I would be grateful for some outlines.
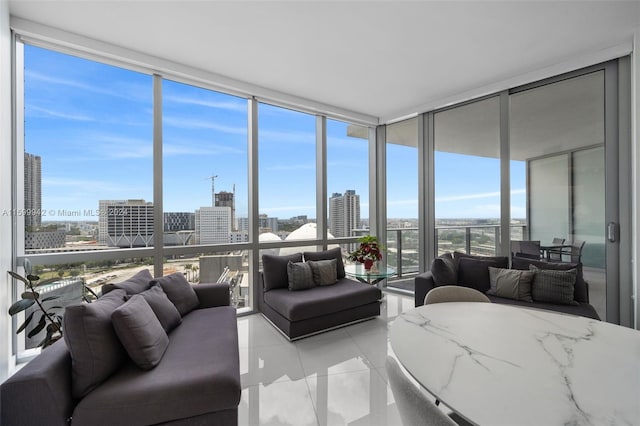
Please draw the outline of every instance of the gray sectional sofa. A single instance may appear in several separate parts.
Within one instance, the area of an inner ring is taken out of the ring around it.
[[[287,256],[263,255],[263,270],[261,278],[258,302],[258,307],[264,317],[290,340],[294,340],[344,325],[376,317],[380,314],[380,300],[383,294],[377,287],[346,278],[340,247],[326,251],[297,253]],[[290,286],[289,261],[296,264],[323,261],[332,261],[335,259],[335,277],[332,284],[315,285],[312,281],[303,289],[295,289]]]
[[[425,297],[430,290],[437,286],[444,285],[460,285],[470,287],[485,293],[493,303],[497,303],[536,308],[593,318],[600,319],[595,309],[589,302],[588,283],[583,279],[582,263],[557,262],[557,263],[514,256],[510,262],[508,257],[495,257],[473,256],[457,252],[446,254],[435,259],[431,266],[431,270],[419,275],[415,279],[415,306],[423,306]],[[533,287],[538,282],[532,281],[526,298],[517,294],[506,297],[492,290],[492,279],[489,267],[494,268],[493,273],[507,269],[522,271],[526,271],[530,274],[535,274],[529,269],[542,270],[545,274],[553,275],[555,271],[567,275],[573,274],[573,287],[562,295],[542,281],[543,285],[547,285],[546,293],[533,291]],[[536,295],[541,295],[537,300]]]
[[[241,394],[236,310],[229,305],[229,287],[225,284],[203,284],[185,287],[179,276],[169,276],[154,280],[147,272],[139,274],[130,281],[103,289],[103,295],[92,304],[68,307],[65,313],[65,338],[48,348],[1,385],[1,419],[4,426],[55,425],[237,425],[237,409]],[[116,323],[114,305],[124,319],[129,315],[143,321],[135,329],[124,330]],[[127,336],[133,343],[142,341],[150,334],[149,330],[157,330],[150,345],[143,345],[137,353],[124,343]],[[152,364],[140,364],[138,356],[150,356]],[[81,359],[83,350],[89,350],[89,359]],[[127,312],[125,303],[136,302]],[[81,339],[83,330],[91,332]],[[110,316],[114,324],[105,323]],[[118,347],[118,339],[126,348]]]

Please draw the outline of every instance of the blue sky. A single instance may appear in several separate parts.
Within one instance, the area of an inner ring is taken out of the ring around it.
[[[59,214],[61,210],[74,211],[96,210],[100,199],[153,199],[152,176],[152,76],[146,75],[26,45],[25,50],[25,151],[42,157],[42,209],[49,213],[42,220],[76,220]],[[180,83],[164,80],[163,85],[163,153],[164,211],[191,211],[211,204],[211,176],[216,175],[215,192],[236,190],[237,217],[247,216],[248,193],[247,100]],[[259,104],[259,212],[282,218],[305,215],[315,219],[315,157],[315,116],[268,105]],[[442,153],[436,153],[436,217],[499,217],[499,170],[497,160]],[[368,147],[366,140],[347,136],[347,123],[327,120],[327,177],[329,194],[354,188],[361,197],[361,217],[368,218]],[[417,149],[389,144],[388,151],[388,218],[416,218],[418,214],[417,191]],[[514,213],[524,209],[524,173],[523,168],[512,182]]]

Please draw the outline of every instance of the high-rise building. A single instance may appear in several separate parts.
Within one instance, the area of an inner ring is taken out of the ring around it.
[[[330,197],[329,204],[329,225],[330,233],[335,237],[347,237],[352,236],[350,231],[360,228],[361,224],[360,217],[360,201],[359,197],[354,190],[346,190],[344,194],[335,193]]]
[[[230,243],[231,223],[231,207],[202,207],[195,211],[195,244],[205,244]]]
[[[230,207],[231,211],[231,222],[232,230],[237,230],[238,228],[235,220],[235,200],[234,193],[225,191],[220,192],[215,194],[215,207]]]
[[[154,226],[154,220],[153,203],[142,200],[99,200],[99,233],[98,238],[100,244],[116,247],[147,247],[153,244]]]
[[[41,199],[41,157],[36,155],[30,154],[25,152],[24,157],[24,205],[25,211],[29,214],[25,214],[25,227],[32,230],[41,226],[41,216],[40,212],[42,208]]]
[[[270,217],[265,214],[260,214],[258,220],[258,225],[260,232],[278,232],[278,222],[279,222],[277,217]],[[249,222],[248,218],[244,217],[240,217],[238,220],[238,231],[249,231]]]
[[[163,214],[164,224],[163,228],[164,232],[173,232],[189,230],[195,230],[195,213],[191,212],[164,212]]]

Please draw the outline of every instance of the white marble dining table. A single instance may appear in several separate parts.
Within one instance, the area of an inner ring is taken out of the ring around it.
[[[540,310],[490,303],[455,302],[425,305],[401,314],[391,326],[390,339],[392,350],[403,366],[428,392],[473,424],[492,426],[543,426],[564,425],[587,426],[640,425],[640,331],[592,319]]]

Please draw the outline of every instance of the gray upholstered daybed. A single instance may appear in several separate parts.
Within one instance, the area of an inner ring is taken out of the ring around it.
[[[287,256],[263,255],[263,269],[258,298],[258,307],[264,317],[290,340],[294,340],[331,329],[372,318],[380,315],[380,300],[383,294],[377,287],[346,278],[340,247],[326,251],[297,253]],[[306,263],[322,262],[326,266],[322,261],[329,262],[335,267],[334,276],[321,285],[318,277],[301,279],[300,288],[291,288],[291,270],[290,262],[302,266]]]
[[[192,287],[179,273],[154,280],[146,269],[127,282],[102,289],[105,294],[92,304],[67,307],[64,319],[65,338],[48,348],[1,385],[2,424],[6,426],[55,425],[237,425],[237,410],[241,393],[236,312],[229,304],[229,287],[225,284],[202,284]],[[123,324],[132,328],[123,329]]]

